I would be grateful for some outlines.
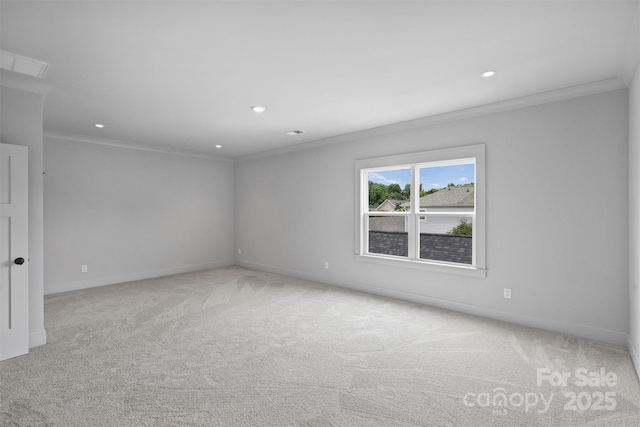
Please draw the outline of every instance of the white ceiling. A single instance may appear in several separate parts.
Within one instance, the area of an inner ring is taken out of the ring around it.
[[[44,130],[217,155],[221,157],[236,157],[457,110],[613,78],[624,80],[628,50],[638,36],[632,29],[639,1],[345,1],[16,1],[1,0],[0,5],[0,49],[50,63],[44,82],[54,87],[45,99]],[[492,68],[499,72],[494,78],[481,78],[481,73]],[[249,109],[256,104],[268,107],[260,116]],[[307,133],[291,137],[284,133],[298,128]],[[96,129],[94,123],[104,123],[105,129]]]

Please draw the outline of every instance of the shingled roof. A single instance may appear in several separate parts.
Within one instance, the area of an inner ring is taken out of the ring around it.
[[[472,186],[467,186],[465,187],[449,187],[424,196],[420,198],[420,208],[437,207],[474,207],[474,198],[475,188]]]
[[[472,236],[451,235],[445,234],[420,233],[420,258],[426,260],[452,262],[466,264],[472,264]],[[369,252],[374,253],[406,257],[408,254],[408,234],[405,232],[395,232],[369,231]]]

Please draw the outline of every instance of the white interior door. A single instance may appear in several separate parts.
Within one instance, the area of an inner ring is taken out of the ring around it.
[[[28,148],[23,146],[0,144],[0,361],[27,353],[29,349],[28,304]]]

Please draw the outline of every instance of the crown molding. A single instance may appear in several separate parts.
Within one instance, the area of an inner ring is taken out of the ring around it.
[[[108,146],[122,148],[146,151],[154,152],[164,154],[174,155],[220,161],[231,162],[234,160],[228,158],[218,157],[211,154],[176,148],[156,146],[154,145],[102,138],[98,138],[84,135],[66,133],[57,131],[45,130],[44,137],[48,138],[64,140]]]
[[[502,112],[596,94],[626,88],[627,84],[620,78],[612,78],[575,86],[468,108],[417,119],[335,136],[286,147],[236,157],[232,159],[195,151],[117,140],[47,130],[43,133],[45,137],[124,148],[213,160],[234,162],[266,157],[315,148],[367,138],[405,131]]]
[[[417,119],[354,132],[312,141],[287,147],[236,157],[235,161],[242,161],[282,154],[296,151],[312,149],[329,145],[405,131],[450,122],[473,118],[485,115],[508,111],[590,95],[627,88],[627,84],[619,78],[611,78],[589,83],[511,99],[444,113]]]

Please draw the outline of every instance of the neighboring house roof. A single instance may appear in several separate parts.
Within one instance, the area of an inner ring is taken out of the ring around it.
[[[441,234],[420,233],[420,258],[427,260],[453,262],[467,264],[472,264],[472,236],[465,236]],[[406,232],[393,232],[369,231],[369,252],[376,253],[399,256],[407,256],[408,252],[408,240]]]
[[[404,200],[387,199],[379,205],[376,209],[376,211],[389,211],[387,210],[389,209],[394,210],[396,206],[405,202],[407,202]]]
[[[424,196],[420,198],[420,208],[437,207],[474,207],[474,198],[475,188],[472,186],[467,186],[465,187],[449,187]]]

